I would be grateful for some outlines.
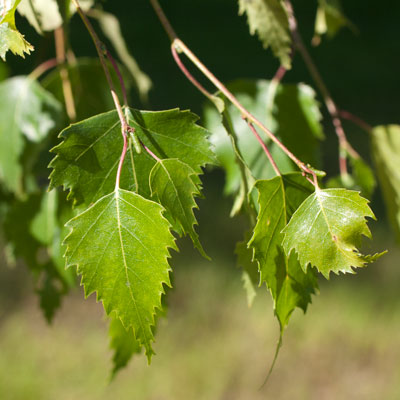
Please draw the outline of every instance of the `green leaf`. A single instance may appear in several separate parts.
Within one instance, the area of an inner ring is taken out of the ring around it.
[[[70,190],[68,198],[73,200],[76,205],[80,204],[89,205],[114,190],[116,172],[123,144],[120,122],[116,110],[108,113],[101,114],[66,128],[59,136],[65,140],[51,151],[57,154],[49,166],[54,169],[50,176],[50,188],[62,185]],[[202,167],[207,163],[213,163],[214,159],[207,138],[208,132],[194,123],[198,117],[187,111],[181,111],[177,109],[157,112],[138,111],[130,109],[134,119],[131,124],[140,140],[159,158],[176,158],[187,164],[198,174],[202,172]],[[128,190],[135,191],[147,198],[151,197],[149,182],[149,174],[156,161],[145,152],[138,154],[130,148],[127,155],[121,177],[121,187]]]
[[[400,241],[400,154],[400,125],[389,125],[387,126],[379,126],[374,128],[371,133],[373,158],[378,172],[378,178],[383,194],[386,206],[388,218],[396,234],[398,240]]]
[[[291,69],[291,37],[289,29],[288,17],[284,8],[280,0],[239,0],[239,15],[243,15],[246,11],[250,32],[253,36],[256,32],[265,49],[271,47],[275,56],[280,59],[281,64],[287,69]]]
[[[37,193],[29,196],[23,200],[14,199],[13,201],[9,201],[3,225],[5,239],[13,253],[13,259],[22,258],[33,272],[36,273],[41,270],[38,259],[38,252],[41,246],[41,244],[32,234],[30,229],[32,221],[40,211],[41,202],[42,200],[41,195]]]
[[[66,254],[66,267],[77,265],[77,273],[81,275],[86,297],[97,291],[97,300],[102,300],[107,316],[114,312],[126,328],[133,327],[135,335],[140,345],[145,347],[149,362],[153,353],[151,344],[154,340],[152,330],[156,308],[161,309],[161,297],[164,292],[163,285],[170,286],[168,257],[170,248],[176,248],[168,221],[162,215],[163,207],[136,194],[123,190],[118,190],[100,199],[91,207],[67,223],[71,230],[64,242],[67,247]]]
[[[30,52],[34,50],[33,46],[31,45],[25,40],[23,35],[16,29],[15,20],[15,12],[17,7],[21,0],[13,0],[5,1],[5,0],[0,3],[0,56],[5,62],[7,51],[12,51],[12,53],[19,55],[24,58],[24,53],[30,54]]]
[[[23,173],[23,167],[20,160],[25,147],[25,142],[40,142],[55,128],[61,108],[60,103],[50,94],[41,87],[37,82],[26,77],[15,77],[0,83],[0,116],[1,120],[0,129],[0,181],[2,181],[8,190],[15,192],[19,197],[24,193]]]
[[[131,75],[137,88],[141,99],[146,102],[148,99],[148,95],[152,85],[151,79],[141,70],[137,62],[130,53],[121,31],[119,20],[113,15],[109,13],[95,9],[91,11],[90,15],[98,20],[101,28],[106,37],[110,40],[118,56]]]
[[[112,317],[110,320],[109,333],[110,339],[110,348],[114,351],[113,360],[113,364],[112,377],[114,377],[118,371],[126,366],[133,355],[141,353],[141,347],[139,343],[136,339],[132,328],[126,329],[118,318]]]
[[[313,45],[318,45],[321,40],[321,35],[327,34],[328,38],[332,38],[336,35],[338,31],[344,27],[348,27],[355,31],[356,29],[353,24],[347,19],[343,13],[341,5],[339,0],[319,0],[319,5],[317,11],[315,23],[315,32],[313,40]]]
[[[302,269],[307,272],[308,263],[315,267],[328,279],[331,271],[335,273],[354,273],[353,268],[360,268],[373,261],[384,253],[373,256],[364,256],[359,251],[362,235],[371,238],[371,234],[365,217],[376,218],[368,205],[368,201],[360,196],[358,192],[341,189],[329,189],[321,190],[317,189],[313,194],[308,197],[296,211],[284,231],[283,248],[288,256],[292,250],[296,250]]]
[[[254,259],[257,263],[261,276],[260,284],[265,282],[273,297],[275,312],[280,324],[282,333],[289,320],[290,316],[297,306],[305,312],[317,285],[316,271],[310,267],[307,271],[303,271],[295,255],[286,256],[282,247],[283,234],[281,232],[291,218],[293,213],[312,191],[313,187],[300,173],[293,173],[267,180],[257,181],[255,186],[258,192],[259,213],[253,235],[247,246],[253,250]]]
[[[73,271],[66,271],[63,262],[61,266],[57,264],[54,252],[54,243],[60,240],[57,230],[59,225],[57,212],[58,204],[55,192],[49,193],[43,193],[32,194],[23,201],[15,200],[9,203],[4,222],[4,233],[5,239],[14,259],[22,259],[29,268],[34,277],[35,289],[40,298],[40,305],[48,322],[52,321],[56,310],[60,307],[62,298],[66,295],[71,287],[75,286],[75,278],[72,274]]]
[[[274,90],[269,81],[261,80],[256,81],[245,80],[234,82],[228,85],[228,89],[235,95],[243,106],[262,122],[293,152],[303,161],[317,167],[319,163],[318,142],[323,136],[319,106],[312,88],[304,84],[294,85],[280,85]],[[226,173],[225,194],[236,193],[241,186],[243,175],[230,139],[221,123],[221,118],[214,107],[208,106],[205,110],[205,125],[212,133],[210,140],[219,161]],[[251,171],[252,176],[256,179],[268,179],[275,176],[274,171],[259,144],[244,121],[239,111],[230,104],[227,108],[232,121],[232,130],[236,136],[236,145],[244,161]],[[281,172],[286,173],[293,171],[295,167],[285,154],[260,131],[258,132],[267,145]],[[272,92],[275,92],[273,103],[271,104]]]
[[[199,240],[198,235],[194,230],[194,226],[197,222],[193,212],[193,208],[198,208],[194,198],[201,195],[201,182],[197,173],[188,165],[177,159],[168,159],[164,160],[159,160],[152,169],[149,177],[152,196],[162,205],[163,205],[170,214],[172,218],[172,226],[179,226],[176,230],[178,233],[182,231],[190,236],[194,245],[204,257],[208,258]]]
[[[82,58],[78,58],[74,64],[67,66],[68,74],[71,84],[78,121],[92,116],[96,114],[115,109],[114,103],[110,94],[110,90],[101,65],[98,59]],[[58,67],[47,75],[42,82],[43,87],[50,92],[63,104],[64,100],[61,72],[62,67]],[[128,91],[131,86],[131,78],[122,68],[121,72]],[[117,77],[114,70],[110,67],[110,73],[114,82],[117,82]],[[116,91],[119,98],[122,98],[122,93],[118,85]]]
[[[63,19],[67,19],[77,10],[69,1],[63,0],[22,0],[22,1],[18,8],[18,12],[28,20],[29,22],[36,30],[40,35],[44,32],[52,31],[62,26]],[[86,12],[91,8],[94,2],[93,0],[80,0],[81,8]]]

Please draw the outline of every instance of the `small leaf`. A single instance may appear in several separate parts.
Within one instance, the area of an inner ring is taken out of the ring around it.
[[[366,221],[366,217],[376,219],[368,205],[368,201],[360,196],[358,192],[351,191],[344,189],[328,189],[322,190],[318,189],[304,201],[294,214],[289,223],[283,231],[284,235],[283,247],[288,256],[294,248],[297,253],[302,269],[307,272],[308,263],[315,267],[328,279],[331,271],[335,273],[354,273],[353,268],[363,267],[371,260],[359,253],[358,248],[361,244],[362,235],[371,238],[371,234]]]
[[[243,15],[246,11],[250,32],[253,36],[256,32],[265,49],[271,47],[275,56],[279,58],[282,65],[287,69],[291,69],[291,36],[289,30],[288,16],[280,0],[239,0],[239,15]]]
[[[296,209],[312,191],[313,187],[300,173],[293,173],[267,180],[257,181],[255,186],[259,194],[258,201],[260,209],[253,235],[247,246],[253,250],[253,259],[257,262],[261,277],[260,283],[266,283],[274,301],[274,308],[281,327],[281,333],[288,323],[290,316],[295,308],[299,307],[305,312],[317,285],[316,272],[310,268],[304,272],[295,256],[286,256],[282,247],[283,234],[281,232]]]
[[[126,329],[118,318],[112,317],[110,320],[109,333],[110,339],[110,348],[114,351],[113,360],[113,364],[112,377],[114,377],[118,371],[126,366],[133,355],[141,353],[141,346],[136,339],[132,328]]]
[[[400,125],[376,126],[372,131],[371,135],[372,141],[372,151],[375,164],[377,169],[379,182],[382,190],[386,206],[388,218],[396,234],[398,240],[400,241],[400,152]]]
[[[342,11],[342,8],[339,0],[319,0],[319,5],[317,11],[315,23],[315,32],[313,40],[313,44],[317,45],[320,43],[322,35],[327,34],[328,38],[332,38],[336,35],[338,31],[344,27],[348,27],[355,31],[357,30],[352,23],[346,18]]]
[[[194,229],[194,225],[198,225],[192,209],[197,207],[194,197],[200,195],[200,179],[197,173],[188,165],[176,159],[167,159],[158,161],[151,171],[149,179],[152,196],[171,214],[174,226],[178,225],[177,232],[182,231],[190,236],[194,245],[204,257],[208,258],[201,245],[197,234]]]
[[[50,188],[62,185],[70,190],[68,198],[73,200],[76,205],[82,204],[87,206],[114,190],[116,173],[123,143],[120,122],[116,111],[101,114],[66,128],[60,135],[65,140],[51,151],[57,154],[49,166],[54,169],[50,176]],[[156,112],[139,111],[131,109],[134,119],[131,124],[140,140],[155,154],[160,158],[176,158],[187,164],[198,174],[202,172],[202,167],[207,163],[213,163],[214,159],[207,139],[208,131],[195,124],[198,116],[186,111],[172,110]],[[145,152],[138,154],[130,148],[127,155],[121,177],[121,187],[128,190],[135,191],[147,198],[151,197],[149,182],[149,174],[156,161]]]
[[[102,300],[107,316],[114,312],[126,328],[133,327],[135,335],[140,345],[145,347],[149,362],[154,352],[151,345],[154,340],[152,329],[156,308],[161,309],[161,297],[164,292],[163,285],[170,286],[168,257],[170,248],[176,249],[168,221],[162,215],[163,208],[158,204],[145,199],[138,194],[122,190],[118,190],[101,198],[91,207],[67,223],[71,230],[64,242],[67,247],[66,254],[66,267],[77,265],[77,273],[81,275],[86,297],[97,291],[97,300]]]
[[[0,56],[5,62],[7,51],[11,50],[15,54],[19,55],[24,58],[24,53],[31,54],[29,53],[35,49],[24,39],[24,36],[16,29],[15,20],[15,12],[17,7],[21,0],[11,0],[7,1],[3,0],[0,4]]]
[[[40,142],[54,129],[59,119],[59,114],[61,110],[61,104],[49,93],[42,88],[37,82],[26,77],[15,77],[0,83],[0,116],[1,120],[0,129],[0,179],[9,190],[20,196],[24,193],[23,170],[20,159],[25,147],[25,138],[30,142]]]

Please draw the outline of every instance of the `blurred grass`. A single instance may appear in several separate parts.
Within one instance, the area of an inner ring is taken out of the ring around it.
[[[82,292],[76,291],[65,301],[52,326],[46,325],[33,295],[22,296],[19,301],[1,302],[0,337],[0,398],[5,400],[140,399],[150,400],[277,399],[400,399],[400,299],[398,292],[399,273],[396,269],[400,252],[395,249],[380,262],[355,276],[333,277],[330,282],[321,281],[321,295],[316,297],[306,316],[296,311],[288,328],[276,367],[267,386],[259,390],[272,358],[278,334],[278,327],[272,312],[272,306],[268,293],[262,288],[252,308],[248,310],[241,284],[239,271],[233,266],[195,261],[195,265],[187,265],[187,257],[179,256],[174,276],[174,290],[170,292],[168,318],[161,320],[156,339],[155,349],[157,354],[149,368],[143,356],[137,358],[109,384],[112,353],[108,350],[107,327],[100,304],[96,304],[93,297],[84,302]]]

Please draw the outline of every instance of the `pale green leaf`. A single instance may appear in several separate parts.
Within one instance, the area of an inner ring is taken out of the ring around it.
[[[34,48],[25,40],[23,35],[18,31],[15,25],[15,12],[17,7],[21,0],[4,0],[0,2],[0,57],[5,61],[7,51],[12,51],[12,53],[19,55],[23,58],[25,53],[29,54]]]
[[[110,344],[110,348],[114,351],[113,358],[113,365],[112,376],[114,377],[118,371],[126,366],[133,355],[141,353],[141,347],[139,343],[136,339],[132,328],[126,329],[118,318],[112,317],[110,320],[109,330]]]
[[[18,7],[18,12],[28,20],[30,24],[34,27],[39,34],[42,34],[43,32],[52,31],[62,26],[63,20],[63,14],[66,20],[70,15],[76,11],[75,7],[68,1],[62,0],[22,0],[20,5]],[[80,0],[79,2],[82,8],[85,12],[92,7],[94,0]],[[61,6],[61,12],[59,11]]]
[[[379,183],[382,190],[386,206],[388,218],[396,234],[398,240],[400,240],[400,125],[389,125],[387,126],[379,126],[373,129],[371,134],[372,142],[372,151],[375,164],[377,168]]]
[[[334,37],[341,28],[348,27],[355,31],[357,29],[354,26],[347,18],[343,13],[340,1],[338,0],[319,0],[315,23],[315,32],[313,40],[313,45],[318,45],[321,39],[321,36],[325,34],[330,38]]]
[[[193,208],[198,208],[194,198],[201,195],[201,183],[198,174],[188,165],[177,159],[168,159],[164,160],[159,160],[155,165],[151,171],[149,179],[152,196],[162,205],[163,205],[170,214],[172,218],[172,226],[178,225],[177,232],[183,232],[189,235],[192,240],[194,245],[204,257],[208,258],[204,251],[194,227],[197,223],[195,216],[193,212]]]
[[[115,177],[123,143],[120,122],[116,111],[101,114],[66,128],[59,136],[65,140],[51,151],[58,155],[49,165],[54,169],[50,176],[51,180],[50,188],[61,185],[70,190],[69,199],[73,199],[74,203],[89,205],[101,197],[113,191],[115,184]],[[202,172],[202,167],[207,163],[213,163],[214,159],[207,138],[209,132],[195,124],[198,117],[187,111],[181,111],[177,109],[157,112],[138,111],[130,109],[134,119],[131,124],[140,140],[159,158],[176,158],[187,164],[198,174]],[[147,198],[151,198],[149,183],[149,174],[156,161],[143,150],[139,155],[131,147],[126,157],[121,177],[121,187],[125,189],[135,191]]]
[[[283,236],[281,232],[296,210],[312,191],[313,187],[300,173],[293,173],[267,180],[257,181],[255,186],[258,192],[259,213],[253,235],[247,246],[253,250],[254,259],[257,263],[261,276],[260,284],[265,282],[273,298],[275,312],[281,327],[281,332],[285,328],[294,309],[298,306],[305,312],[317,285],[315,270],[310,267],[307,271],[303,271],[295,255],[287,256],[284,252],[282,246]]]
[[[381,255],[369,256],[363,256],[358,249],[361,244],[362,235],[371,238],[371,234],[367,224],[366,217],[375,218],[373,213],[368,205],[368,201],[360,196],[358,192],[342,189],[328,189],[322,190],[318,189],[307,198],[297,210],[284,230],[283,248],[288,256],[295,249],[302,268],[306,271],[309,264],[316,267],[328,280],[331,271],[335,273],[354,273],[353,268],[365,267],[366,263],[373,261]]]
[[[21,163],[21,157],[25,147],[26,138],[29,142],[40,142],[54,129],[59,118],[59,113],[61,109],[60,103],[50,94],[43,89],[37,82],[25,77],[15,77],[0,83],[0,179],[9,190],[16,193],[20,196],[24,192],[23,175],[23,167]]]
[[[49,192],[45,192],[42,199],[40,209],[33,219],[30,226],[30,231],[33,237],[34,237],[41,243],[45,245],[50,245],[52,242],[56,227],[57,220],[57,194],[56,190],[54,190]]]
[[[9,23],[0,23],[0,56],[5,62],[7,51],[11,51],[13,54],[18,55],[24,58],[25,54],[30,54],[30,52],[34,50],[33,46],[25,40],[24,36],[17,30],[10,27]]]
[[[279,58],[282,65],[287,69],[291,69],[291,45],[292,41],[289,29],[288,17],[281,0],[239,0],[239,15],[246,13],[251,34],[254,35],[256,32],[265,49],[270,46],[275,56]]]
[[[132,327],[139,343],[145,347],[149,361],[154,353],[151,345],[154,340],[152,329],[156,308],[161,309],[161,298],[164,291],[163,285],[170,286],[170,267],[168,263],[169,252],[168,248],[176,248],[168,221],[162,215],[163,207],[137,194],[120,189],[101,198],[90,208],[67,223],[71,230],[64,242],[67,247],[66,254],[66,267],[77,265],[77,273],[81,275],[86,297],[96,291],[98,300],[102,301],[107,314],[114,312],[126,328]]]

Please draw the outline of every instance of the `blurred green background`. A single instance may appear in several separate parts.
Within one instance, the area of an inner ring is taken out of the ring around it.
[[[222,196],[223,173],[215,169],[204,176],[205,199],[199,201],[199,232],[203,245],[214,261],[204,262],[185,240],[179,242],[183,250],[172,258],[174,289],[168,296],[168,319],[161,319],[152,366],[147,368],[145,357],[138,357],[109,384],[112,352],[108,349],[107,326],[101,307],[92,297],[84,302],[82,290],[76,290],[65,301],[52,326],[47,326],[40,312],[29,274],[21,264],[11,269],[2,264],[0,269],[0,399],[147,399],[152,400],[207,399],[400,399],[400,338],[399,251],[387,226],[380,193],[375,193],[372,203],[380,222],[371,224],[376,240],[371,250],[389,248],[389,254],[356,275],[334,277],[328,282],[321,279],[319,292],[305,317],[297,310],[292,317],[276,367],[267,386],[259,390],[271,362],[279,332],[268,293],[262,287],[252,308],[248,308],[233,254],[235,242],[241,239],[244,222],[241,218],[229,219],[230,201]],[[333,40],[324,40],[320,46],[309,50],[339,106],[360,116],[372,125],[400,122],[399,104],[400,80],[398,76],[400,61],[400,2],[394,1],[354,0],[343,4],[345,13],[358,29],[358,35],[345,29]],[[276,71],[278,63],[256,38],[249,35],[245,18],[237,15],[238,8],[234,0],[194,0],[189,3],[176,0],[163,1],[176,31],[207,66],[224,82],[244,77],[270,79]],[[115,13],[119,18],[130,49],[142,68],[152,78],[154,85],[148,105],[136,105],[150,109],[189,108],[201,116],[204,99],[186,80],[171,59],[168,40],[146,0],[106,2],[104,8]],[[43,60],[54,56],[52,36],[40,37],[19,17],[16,24],[37,50],[25,60],[8,55],[7,64],[10,75],[28,73]],[[294,0],[294,6],[305,41],[310,45],[317,1]],[[95,56],[95,51],[79,19],[75,16],[72,22],[72,46],[77,56]],[[324,113],[327,139],[323,145],[324,168],[333,174],[337,171],[337,143],[328,118]],[[361,130],[345,124],[351,143],[369,160],[368,140]],[[293,68],[283,81],[312,83],[300,57],[296,55]]]

